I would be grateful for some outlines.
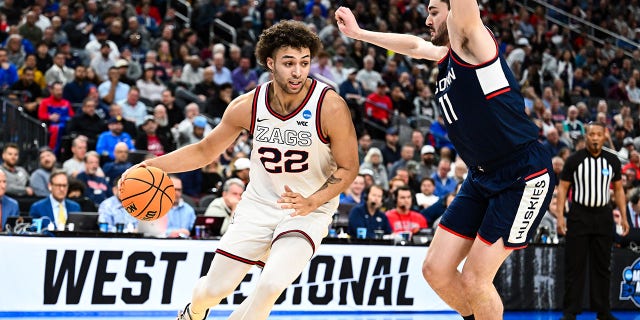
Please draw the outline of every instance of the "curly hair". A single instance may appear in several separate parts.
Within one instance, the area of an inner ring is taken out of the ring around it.
[[[311,58],[314,58],[322,47],[322,44],[318,36],[309,29],[304,23],[291,20],[286,21],[282,21],[262,32],[256,45],[255,53],[258,63],[267,69],[267,58],[272,57],[275,51],[284,47],[289,47],[297,49],[308,48],[310,49]]]

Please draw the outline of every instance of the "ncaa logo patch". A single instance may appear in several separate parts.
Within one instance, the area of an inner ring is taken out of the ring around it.
[[[631,300],[636,306],[640,308],[640,257],[630,266],[625,268],[622,273],[622,280],[620,286],[620,291],[619,300]]]
[[[311,111],[307,110],[306,109],[303,113],[303,118],[305,119],[309,119],[313,116],[312,115]]]
[[[608,168],[603,168],[602,170],[602,174],[605,176],[608,176],[609,175],[609,171]]]

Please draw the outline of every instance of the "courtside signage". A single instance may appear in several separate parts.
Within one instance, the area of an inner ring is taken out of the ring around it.
[[[192,288],[199,277],[207,272],[218,242],[142,239],[58,238],[30,237],[0,237],[0,276],[3,284],[13,284],[0,286],[0,313],[23,312],[100,312],[173,311],[181,308],[190,299]],[[395,311],[427,312],[451,310],[427,285],[421,274],[421,267],[427,248],[414,247],[349,245],[323,245],[302,274],[278,299],[274,311],[336,311],[340,312]],[[245,300],[257,283],[261,270],[253,267],[232,295],[223,300],[217,311],[232,310]]]

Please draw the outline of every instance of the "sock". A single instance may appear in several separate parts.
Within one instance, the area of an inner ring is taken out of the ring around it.
[[[461,317],[465,320],[475,320],[474,315],[472,314],[470,315]]]

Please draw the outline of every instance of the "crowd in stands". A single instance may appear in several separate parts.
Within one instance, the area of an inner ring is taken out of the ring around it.
[[[360,175],[341,197],[341,203],[354,205],[347,231],[355,238],[358,227],[368,228],[368,236],[418,230],[434,226],[452,199],[467,170],[447,136],[444,119],[434,99],[436,64],[396,54],[341,35],[332,15],[338,3],[353,10],[359,22],[367,29],[413,34],[428,39],[425,22],[427,7],[423,0],[374,1],[278,0],[245,1],[229,0],[194,1],[191,21],[184,23],[164,0],[30,0],[24,1],[4,0],[0,8],[0,88],[9,100],[23,107],[26,113],[48,125],[48,147],[40,151],[40,168],[30,173],[18,166],[19,151],[15,145],[4,144],[2,169],[7,175],[7,194],[18,198],[49,197],[50,174],[60,166],[70,178],[69,186],[81,184],[83,192],[72,197],[82,203],[82,210],[122,210],[111,200],[117,193],[113,187],[122,172],[144,157],[159,156],[202,139],[213,128],[232,99],[271,79],[270,74],[255,62],[253,51],[259,32],[283,19],[301,20],[317,32],[325,47],[311,64],[311,76],[330,84],[348,103],[359,139]],[[598,30],[594,33],[556,10],[539,6],[531,12],[514,0],[498,1],[481,1],[482,17],[520,83],[529,117],[539,126],[540,139],[554,155],[554,170],[559,174],[564,160],[574,151],[585,147],[584,125],[592,120],[604,123],[608,129],[608,148],[617,153],[622,161],[626,189],[633,192],[640,184],[640,88],[636,87],[640,79],[640,11],[634,1],[549,1],[556,7],[628,39],[619,41]],[[248,131],[237,138],[236,142],[206,167],[174,177],[181,180],[182,203],[195,207],[194,214],[204,214],[208,207],[230,214],[248,179],[251,137]],[[235,44],[210,32],[214,19],[219,19],[237,30]],[[185,225],[174,228],[182,235],[193,226]],[[588,36],[607,40],[601,45]],[[569,26],[554,24],[550,17]],[[180,216],[175,221],[193,222]]]

